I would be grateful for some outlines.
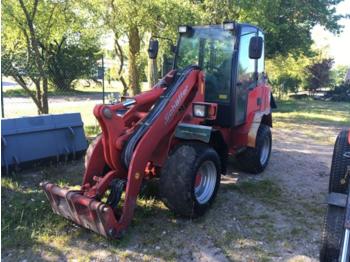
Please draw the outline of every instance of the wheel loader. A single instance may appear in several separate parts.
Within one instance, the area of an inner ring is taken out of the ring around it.
[[[165,205],[175,213],[184,217],[194,218],[203,215],[215,199],[220,183],[221,174],[225,174],[228,157],[233,155],[242,169],[252,173],[261,173],[269,163],[272,141],[271,134],[272,120],[271,109],[275,105],[264,71],[264,32],[256,26],[234,22],[227,22],[219,25],[193,26],[180,26],[172,69],[150,90],[132,97],[124,97],[122,101],[117,103],[96,105],[93,112],[100,125],[102,132],[90,146],[87,152],[83,181],[79,190],[69,190],[48,182],[43,182],[42,186],[54,212],[84,227],[109,238],[118,238],[122,236],[133,218],[137,198],[143,184],[152,179],[159,179],[159,194]],[[158,50],[158,40],[151,39],[148,51],[150,58],[156,58]]]

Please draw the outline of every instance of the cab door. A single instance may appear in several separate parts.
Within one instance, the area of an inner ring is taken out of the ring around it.
[[[237,76],[234,89],[234,127],[245,123],[247,117],[248,97],[250,96],[249,93],[253,91],[257,85],[257,63],[256,59],[249,58],[249,45],[251,37],[257,36],[258,30],[251,26],[246,25],[242,25],[241,30],[239,44],[238,58],[237,69]]]

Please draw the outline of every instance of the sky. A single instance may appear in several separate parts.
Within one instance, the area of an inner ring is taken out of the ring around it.
[[[335,35],[325,30],[320,26],[315,27],[312,32],[312,37],[315,42],[316,48],[324,48],[328,49],[328,54],[335,59],[335,65],[346,65],[350,67],[350,18],[346,19],[342,19],[340,22],[344,27],[342,32],[338,35]],[[350,13],[350,0],[346,0],[340,3],[337,7],[337,13],[342,14]]]

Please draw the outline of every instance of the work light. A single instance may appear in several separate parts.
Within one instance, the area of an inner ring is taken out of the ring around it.
[[[178,27],[178,32],[181,33],[185,33],[189,31],[189,26],[185,25],[182,25]]]
[[[226,30],[233,31],[235,28],[235,23],[233,22],[223,22],[223,26],[224,30]]]

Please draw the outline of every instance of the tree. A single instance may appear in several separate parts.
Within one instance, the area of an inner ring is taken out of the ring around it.
[[[305,68],[312,63],[311,59],[305,55],[296,56],[290,55],[284,56],[280,55],[276,55],[275,57],[267,60],[265,64],[266,70],[269,79],[272,84],[273,88],[280,96],[288,92],[294,92],[299,91],[300,87],[304,87],[307,86],[307,79],[308,73]],[[287,79],[287,86],[285,83]],[[288,81],[292,79],[294,81]]]
[[[334,62],[334,60],[330,58],[325,58],[321,60],[312,64],[307,67],[307,70],[309,74],[307,79],[309,91],[314,94],[319,88],[329,87],[329,86],[331,82],[331,77],[330,71]]]
[[[339,32],[341,26],[337,23],[341,17],[335,14],[335,6],[343,0],[326,0],[301,2],[296,0],[291,1],[279,0],[246,1],[234,0],[217,1],[207,0],[182,0],[178,1],[172,0],[150,0],[140,1],[136,0],[128,1],[105,0],[105,22],[115,34],[118,43],[126,39],[128,43],[125,57],[128,64],[128,83],[134,93],[139,92],[139,77],[141,70],[141,59],[140,52],[145,51],[144,46],[152,36],[164,36],[174,41],[176,37],[177,27],[181,24],[197,24],[220,23],[226,20],[233,20],[255,24],[263,28],[266,34],[266,54],[268,58],[274,58],[278,56],[287,57],[291,54],[295,56],[311,54],[310,48],[312,43],[310,32],[314,25],[320,24],[332,32]],[[148,78],[151,85],[156,80],[157,65],[160,60],[148,62]],[[169,41],[161,41],[160,56],[165,52],[170,52]],[[120,51],[118,55],[120,60]]]
[[[47,74],[49,79],[58,90],[68,90],[72,88],[72,82],[77,79],[83,78],[90,79],[96,74],[97,66],[97,61],[99,58],[99,48],[96,44],[92,43],[81,45],[78,43],[69,44],[64,37],[60,43],[50,44],[48,51],[48,72]]]
[[[49,66],[50,50],[55,43],[60,43],[65,38],[70,41],[76,38],[83,39],[87,35],[96,35],[97,30],[91,30],[91,27],[96,24],[90,18],[89,13],[79,8],[79,1],[72,1],[64,0],[60,1],[18,0],[8,0],[2,2],[2,21],[3,25],[2,36],[2,60],[6,63],[7,71],[6,73],[14,78],[17,82],[28,94],[32,98],[38,109],[38,114],[48,113],[49,111],[47,95],[49,82],[48,71]],[[30,88],[31,83],[34,83],[35,89],[34,94]]]
[[[301,81],[300,79],[291,75],[285,74],[283,74],[278,77],[278,84],[282,87],[283,87],[282,91],[283,93],[287,93],[291,92],[296,93],[298,92]]]
[[[349,67],[344,65],[338,65],[333,69],[331,71],[331,75],[332,81],[335,87],[336,86],[341,85],[345,80],[346,75],[349,69]]]
[[[31,6],[24,4],[23,0],[19,0],[18,2],[4,1],[2,4],[4,14],[3,19],[3,25],[5,28],[5,33],[3,33],[3,40],[5,44],[2,47],[2,60],[7,64],[7,70],[5,74],[11,75],[24,89],[32,98],[38,109],[38,114],[48,113],[48,102],[47,98],[48,82],[45,72],[45,64],[38,39],[38,31],[35,26],[34,22],[37,17],[37,13],[39,8],[39,1],[37,0],[33,2]],[[26,77],[31,79],[36,88],[36,93],[35,95],[29,90],[29,86]],[[9,47],[9,38],[15,41],[11,47]],[[16,27],[12,27],[12,35],[10,32],[10,27],[13,22]],[[15,40],[16,36],[21,38]],[[6,52],[9,50],[14,52]]]
[[[255,1],[251,0],[247,1],[233,0],[220,1],[204,0],[198,2],[202,10],[202,19],[208,23],[220,23],[226,20],[233,20],[255,24],[260,26],[265,31],[266,41],[266,52],[268,59],[279,55],[287,56],[290,52],[296,55],[309,52],[312,43],[311,34],[311,30],[316,24],[320,24],[332,32],[338,33],[341,29],[341,25],[338,22],[343,16],[336,14],[335,6],[344,0],[334,0],[304,1],[294,0],[290,1],[282,0],[267,0]]]
[[[96,16],[102,17],[107,28],[113,31],[115,42],[115,52],[120,62],[119,72],[122,72],[122,68],[126,59],[128,67],[128,86],[135,95],[140,91],[140,77],[142,69],[142,60],[141,51],[146,51],[144,47],[148,42],[151,37],[158,36],[166,37],[175,40],[178,25],[182,23],[193,22],[197,21],[194,17],[196,12],[193,4],[186,0],[182,0],[178,1],[174,0],[151,0],[139,1],[135,0],[131,1],[123,0],[118,1],[112,0],[104,0],[96,1],[92,0],[91,6],[95,6],[94,12]],[[159,70],[156,69],[157,61],[150,61],[148,78],[152,83],[158,78],[153,75]],[[126,56],[121,43],[127,39],[127,45]],[[124,92],[126,92],[126,81],[122,76],[120,78],[124,86]],[[161,49],[168,49],[168,40],[166,44],[161,43]],[[164,52],[160,51],[160,56]]]

